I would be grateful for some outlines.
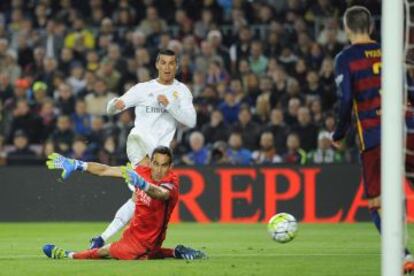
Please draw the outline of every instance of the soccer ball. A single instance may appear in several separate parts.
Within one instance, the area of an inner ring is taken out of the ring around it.
[[[271,218],[268,223],[268,231],[272,238],[274,240],[280,243],[286,243],[294,239],[296,235],[298,228],[298,224],[294,216],[287,213],[278,213]]]

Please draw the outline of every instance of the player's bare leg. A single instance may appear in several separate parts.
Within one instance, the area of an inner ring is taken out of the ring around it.
[[[98,259],[111,258],[109,250],[110,244],[107,245],[101,248],[97,248],[76,252],[66,251],[63,249],[51,244],[48,244],[43,247],[43,251],[49,258],[56,259]]]
[[[130,220],[133,216],[135,211],[135,192],[133,192],[132,197],[125,202],[118,210],[115,215],[113,220],[107,227],[102,234],[91,239],[90,249],[99,248],[103,246],[109,239],[128,224]],[[148,156],[146,156],[136,165],[143,166],[147,166],[150,164],[150,160]]]

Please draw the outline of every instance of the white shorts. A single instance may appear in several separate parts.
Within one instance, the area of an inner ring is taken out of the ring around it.
[[[164,137],[159,137],[155,138],[147,133],[142,133],[142,128],[141,130],[134,127],[128,136],[126,146],[127,156],[132,166],[135,167],[148,155],[148,157],[151,157],[153,151],[156,147],[161,145],[165,146],[169,146],[172,139],[168,136]],[[135,191],[135,187],[128,185],[131,191]]]
[[[148,144],[150,143],[145,142],[141,135],[136,131],[135,132],[133,128],[128,136],[126,146],[127,156],[132,166],[135,167],[148,155],[149,156],[151,155],[153,148]],[[129,184],[128,185],[128,186],[131,191],[135,191],[135,187]]]

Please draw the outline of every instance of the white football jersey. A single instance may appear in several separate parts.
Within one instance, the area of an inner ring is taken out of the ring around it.
[[[135,126],[131,131],[130,138],[137,138],[141,147],[146,153],[150,155],[155,147],[160,145],[169,146],[174,136],[178,122],[193,128],[196,124],[196,112],[193,105],[193,97],[186,85],[176,80],[170,85],[160,84],[156,78],[147,82],[137,84],[130,89],[120,98],[125,104],[125,109],[135,106]],[[162,106],[156,98],[160,95],[165,95],[170,103],[166,107]],[[108,105],[108,113],[115,113],[111,105],[112,100]],[[137,160],[129,160],[132,162]]]

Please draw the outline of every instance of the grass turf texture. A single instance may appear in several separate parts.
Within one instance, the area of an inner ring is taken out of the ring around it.
[[[103,230],[106,224],[102,223],[0,223],[0,275],[197,275],[359,275],[380,275],[380,239],[373,225],[369,223],[349,224],[299,224],[298,236],[291,242],[286,244],[279,244],[271,240],[264,224],[233,225],[184,223],[170,226],[165,246],[172,247],[179,243],[203,250],[209,255],[209,259],[200,261],[164,260],[145,261],[87,260],[78,261],[70,260],[50,260],[40,251],[44,243],[56,244],[65,249],[81,250],[86,248],[91,237]],[[414,229],[414,225],[409,225],[410,233]],[[414,242],[411,242],[411,249],[414,249]]]

